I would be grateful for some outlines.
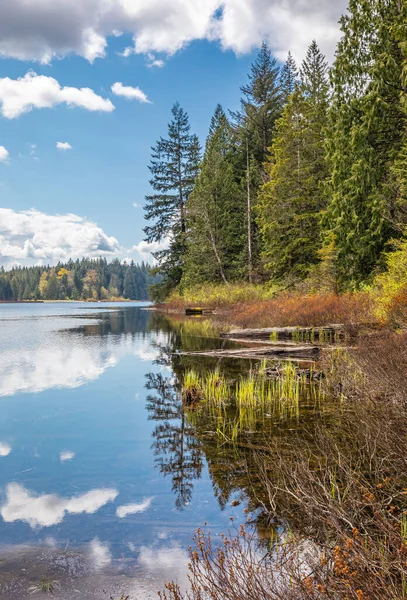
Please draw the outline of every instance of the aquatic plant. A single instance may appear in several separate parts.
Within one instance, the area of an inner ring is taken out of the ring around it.
[[[182,398],[184,406],[191,408],[195,407],[199,403],[202,398],[202,393],[199,376],[194,370],[190,370],[185,373],[184,379],[183,390]]]

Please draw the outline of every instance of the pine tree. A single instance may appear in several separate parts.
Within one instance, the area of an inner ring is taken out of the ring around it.
[[[168,241],[168,247],[155,253],[159,271],[164,277],[164,281],[159,285],[162,294],[166,295],[179,284],[181,280],[186,243],[186,204],[193,187],[198,171],[200,156],[200,150],[198,138],[190,133],[190,126],[187,113],[176,103],[172,109],[172,120],[168,126],[168,139],[161,138],[153,148],[152,160],[149,168],[152,174],[151,185],[155,193],[146,197],[145,212],[145,219],[153,223],[144,229],[147,243],[160,243]]]
[[[212,282],[221,281],[226,284],[231,280],[242,276],[245,244],[245,211],[244,198],[236,179],[231,159],[232,143],[232,129],[222,108],[219,104],[213,116],[200,173],[187,205],[188,225],[188,242],[183,283],[188,286],[205,281]]]
[[[280,83],[282,100],[282,104],[285,106],[288,102],[290,97],[293,93],[298,82],[298,70],[294,59],[290,51],[289,53],[286,62],[281,70]]]
[[[325,200],[321,184],[328,175],[324,151],[324,135],[327,119],[328,97],[327,64],[314,41],[301,67],[302,81],[290,97],[276,128],[276,135],[272,148],[272,156],[267,167],[269,180],[262,188],[258,210],[258,219],[263,241],[263,258],[273,280],[305,278],[312,265],[318,262],[321,243],[319,221]]]
[[[399,191],[393,176],[394,159],[401,152],[405,119],[400,102],[402,68],[403,58],[397,35],[397,24],[401,19],[402,3],[397,0],[350,0],[349,14],[342,19],[343,37],[339,44],[336,59],[332,73],[334,88],[328,133],[328,156],[332,172],[329,189],[331,200],[324,224],[334,235],[338,258],[337,262],[338,282],[342,289],[358,287],[370,278],[375,268],[379,265],[387,241],[397,234]]]

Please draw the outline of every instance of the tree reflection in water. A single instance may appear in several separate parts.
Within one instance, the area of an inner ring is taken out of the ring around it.
[[[154,441],[153,447],[157,465],[164,476],[170,476],[172,480],[172,489],[176,496],[175,505],[180,510],[191,502],[194,481],[200,478],[203,466],[203,455],[200,442],[196,439],[194,428],[188,423],[183,408],[180,394],[172,380],[160,373],[148,373],[146,387],[153,392],[147,396],[147,408],[150,420],[157,421],[157,425],[152,435]]]

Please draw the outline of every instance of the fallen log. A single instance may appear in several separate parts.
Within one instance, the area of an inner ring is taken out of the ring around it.
[[[344,337],[345,333],[345,329],[343,325],[335,324],[319,327],[276,327],[257,329],[242,329],[232,330],[222,334],[222,337],[230,339],[244,339],[271,340],[278,341],[282,340],[303,341],[313,341],[316,339],[320,341],[328,341]]]
[[[189,308],[188,306],[185,310],[185,312],[186,316],[201,315],[209,314],[213,314],[215,309],[213,308],[190,307]]]
[[[223,349],[207,351],[183,352],[178,353],[182,356],[199,356],[217,358],[235,358],[258,359],[283,359],[287,360],[291,359],[295,361],[299,359],[306,359],[310,360],[318,358],[320,352],[320,348],[311,345],[305,346],[269,346],[257,348]]]

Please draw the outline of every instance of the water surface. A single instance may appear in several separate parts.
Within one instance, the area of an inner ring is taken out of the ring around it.
[[[183,413],[173,371],[174,355],[183,345],[188,349],[221,347],[221,340],[179,335],[165,318],[144,309],[142,304],[117,304],[49,303],[43,304],[0,304],[0,501],[0,598],[36,597],[33,587],[44,577],[57,581],[55,595],[59,598],[100,598],[127,593],[136,598],[154,598],[158,589],[170,578],[185,579],[187,551],[194,530],[207,521],[215,536],[228,528],[230,516],[240,519],[243,507],[230,507],[231,496],[220,495],[209,474],[205,454],[192,426]]]

